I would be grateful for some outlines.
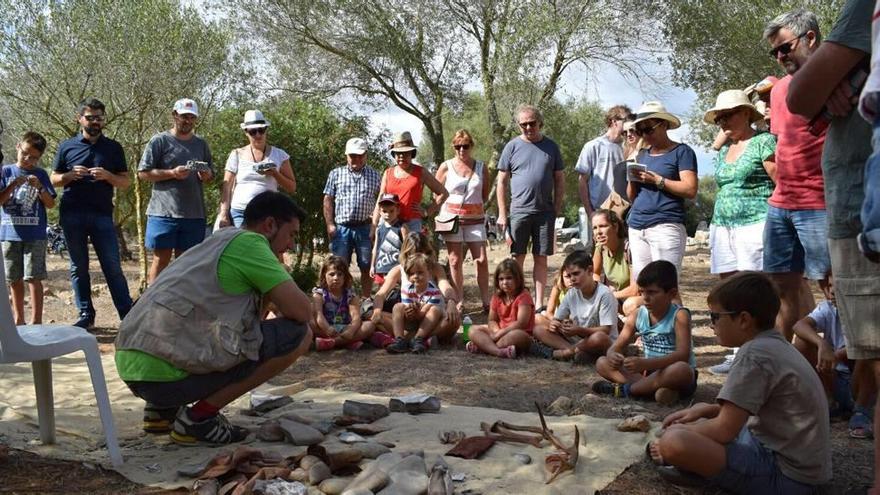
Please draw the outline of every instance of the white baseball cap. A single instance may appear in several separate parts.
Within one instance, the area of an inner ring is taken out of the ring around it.
[[[358,155],[365,154],[368,148],[366,143],[363,139],[359,138],[352,138],[347,141],[345,149],[345,155]]]
[[[198,117],[198,108],[197,104],[194,100],[186,98],[177,100],[174,104],[173,111],[179,115],[186,114],[191,114]]]

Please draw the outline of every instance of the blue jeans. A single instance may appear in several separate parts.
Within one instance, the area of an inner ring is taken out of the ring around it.
[[[346,263],[350,264],[352,253],[357,253],[357,265],[362,271],[369,270],[371,259],[372,245],[370,239],[370,234],[371,226],[369,222],[363,225],[351,226],[337,225],[337,229],[333,239],[331,241],[331,251],[333,255],[341,257],[346,260]]]
[[[805,277],[811,280],[822,280],[832,270],[828,244],[827,214],[825,210],[792,210],[769,206],[764,231],[764,248],[763,271],[769,273],[804,273]]]
[[[64,233],[70,257],[70,269],[75,303],[81,314],[86,313],[92,315],[96,314],[91,297],[91,282],[89,272],[89,257],[88,242],[90,238],[104,275],[114,304],[121,320],[133,306],[126,279],[121,267],[118,242],[112,216],[95,214],[90,212],[66,212],[60,216],[60,224]]]
[[[736,438],[730,443],[726,445],[726,468],[709,480],[732,493],[747,493],[756,495],[771,494],[783,494],[787,495],[810,494],[815,493],[815,487],[793,480],[782,473],[776,461],[775,453],[762,444],[759,440],[752,435],[747,426],[744,426]]]
[[[880,251],[880,119],[874,122],[872,143],[874,151],[867,161],[864,173],[864,189],[865,197],[861,211],[861,218],[863,229],[859,237],[859,246],[863,253],[877,255]]]

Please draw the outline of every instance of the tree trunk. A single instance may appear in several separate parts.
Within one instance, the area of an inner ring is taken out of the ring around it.
[[[145,242],[145,235],[143,198],[142,183],[135,172],[132,178],[134,183],[135,203],[135,216],[138,245],[139,265],[139,279],[138,290],[140,294],[146,289],[148,269]]]
[[[445,139],[444,135],[442,117],[439,112],[430,117],[431,129],[429,135],[432,147],[434,168],[432,173],[437,170],[444,159]]]

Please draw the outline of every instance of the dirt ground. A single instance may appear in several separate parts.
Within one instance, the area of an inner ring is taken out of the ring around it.
[[[622,418],[637,412],[658,421],[674,410],[649,402],[615,399],[588,394],[590,384],[599,378],[592,366],[574,366],[570,363],[529,358],[510,361],[468,354],[460,346],[433,350],[426,356],[391,355],[379,350],[339,351],[308,355],[271,382],[278,385],[301,382],[307,386],[389,395],[418,391],[437,395],[446,403],[533,412],[535,400],[546,405],[563,396],[574,399],[576,412],[606,418]],[[5,455],[0,437],[0,493],[171,493],[132,484],[114,472],[79,463],[42,458],[33,454],[12,450]],[[724,380],[709,373],[708,367],[722,361],[727,350],[716,344],[709,322],[705,298],[715,278],[710,275],[707,250],[690,250],[685,261],[682,288],[685,305],[693,310],[695,351],[700,375],[696,401],[712,401]],[[834,480],[826,493],[864,493],[872,478],[873,454],[871,441],[849,439],[845,422],[834,422],[832,426]],[[76,318],[66,260],[50,254],[48,288],[44,316],[44,322],[69,322]],[[681,488],[665,483],[645,460],[632,466],[601,492],[605,494],[635,494],[704,493],[699,490]],[[94,260],[92,285],[96,293],[97,327],[94,331],[104,352],[112,352],[118,318]],[[465,266],[466,309],[477,324],[486,320],[481,314],[473,266]],[[490,251],[491,267],[506,256],[506,248],[496,244]],[[132,263],[124,266],[131,282],[137,279],[136,266]],[[564,255],[558,254],[550,259],[551,275],[557,269]],[[527,261],[527,281],[531,275]]]

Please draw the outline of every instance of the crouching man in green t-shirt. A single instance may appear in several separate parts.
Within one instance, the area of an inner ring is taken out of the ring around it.
[[[135,395],[145,400],[144,431],[156,433],[170,432],[172,440],[180,444],[228,444],[244,440],[248,433],[246,429],[230,424],[219,411],[232,401],[283,371],[307,352],[312,336],[307,326],[311,308],[310,300],[291,278],[278,259],[279,255],[292,247],[306,213],[288,197],[278,192],[264,192],[254,197],[245,210],[243,229],[229,228],[221,230],[189,250],[166,268],[141,297],[123,321],[116,342],[116,363],[119,374]],[[261,321],[261,309],[266,302],[272,302],[283,317]]]

